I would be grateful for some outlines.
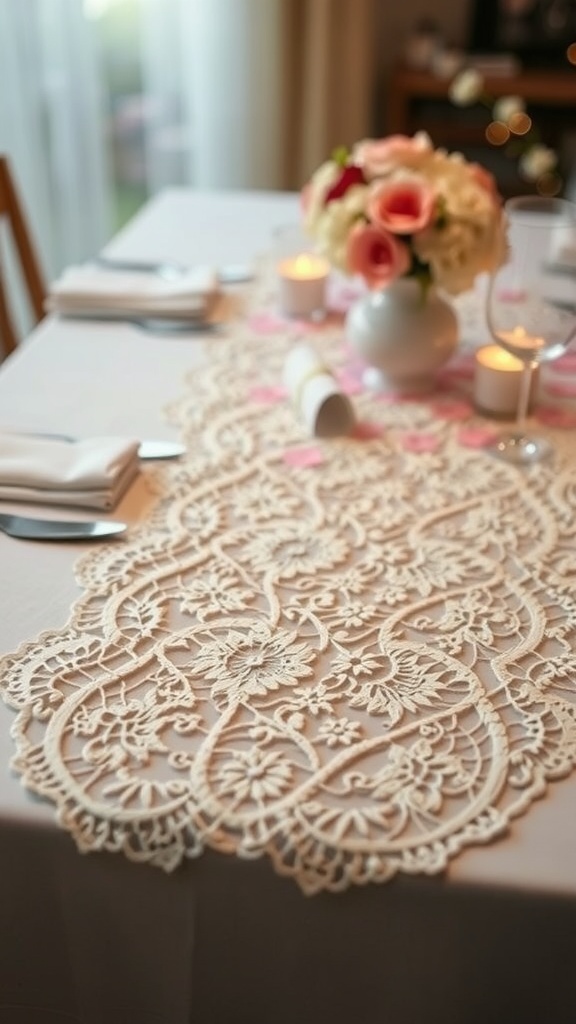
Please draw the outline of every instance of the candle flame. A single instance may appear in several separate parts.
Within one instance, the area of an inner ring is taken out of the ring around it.
[[[302,253],[292,258],[283,262],[281,266],[281,271],[288,277],[295,280],[316,280],[327,276],[329,268],[327,262],[321,257],[314,254]]]
[[[506,371],[519,372],[522,368],[522,362],[516,357],[497,345],[491,345],[479,350],[477,354],[478,360],[487,367],[499,370]]]

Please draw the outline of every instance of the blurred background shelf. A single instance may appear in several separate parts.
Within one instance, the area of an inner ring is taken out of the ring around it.
[[[435,145],[461,151],[470,159],[476,159],[494,173],[503,195],[534,191],[533,185],[523,180],[518,174],[515,161],[502,150],[487,143],[484,133],[491,118],[488,107],[479,103],[468,107],[457,107],[450,101],[448,93],[450,80],[426,71],[414,70],[397,64],[390,73],[386,88],[386,127],[388,132],[411,135],[420,130],[427,130]],[[573,165],[576,127],[574,112],[576,105],[576,67],[563,71],[543,69],[525,70],[513,74],[484,76],[485,94],[494,100],[504,95],[519,95],[525,100],[528,111],[537,125],[542,142],[556,150],[560,159],[560,171],[565,181],[569,180]]]

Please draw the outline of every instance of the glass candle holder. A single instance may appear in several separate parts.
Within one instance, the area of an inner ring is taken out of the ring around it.
[[[330,271],[329,262],[314,251],[311,241],[298,225],[277,229],[275,250],[279,308],[283,315],[288,317],[308,319],[318,319],[325,316],[328,278]]]

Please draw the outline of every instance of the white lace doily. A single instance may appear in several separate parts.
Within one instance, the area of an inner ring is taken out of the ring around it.
[[[26,644],[0,663],[1,695],[16,711],[14,764],[25,785],[56,804],[58,820],[82,850],[114,850],[169,870],[207,846],[247,858],[266,854],[308,893],[389,878],[396,872],[438,872],[466,845],[488,841],[503,831],[552,780],[570,772],[576,759],[576,460],[572,435],[556,431],[554,459],[529,469],[515,469],[461,442],[462,421],[442,417],[429,401],[388,403],[366,393],[353,397],[359,418],[373,427],[361,439],[309,440],[288,401],[262,398],[277,386],[293,332],[278,330],[266,336],[239,324],[211,350],[210,365],[190,379],[179,403],[169,412],[191,453],[184,461],[149,471],[159,498],[149,519],[121,542],[100,546],[82,559],[76,572],[83,591],[66,628]],[[312,339],[334,369],[346,362],[340,326],[329,324]],[[286,454],[315,446],[315,465],[286,459]],[[414,434],[427,440],[423,446],[405,443]]]

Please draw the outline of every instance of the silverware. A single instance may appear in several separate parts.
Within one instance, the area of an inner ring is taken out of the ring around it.
[[[76,541],[105,538],[123,533],[127,528],[127,524],[119,521],[87,521],[53,520],[0,513],[0,530],[13,538],[22,539],[54,541]]]
[[[575,314],[576,312],[576,302],[572,302],[561,299],[549,298],[544,298],[544,302],[548,305],[568,313]]]
[[[127,323],[151,333],[169,334],[174,333],[217,333],[222,330],[223,324],[205,320],[201,316],[181,317],[157,317],[125,315],[121,313],[87,313],[59,313],[60,317],[67,321],[118,323]]]
[[[164,460],[177,458],[185,454],[186,450],[182,444],[176,442],[160,440],[145,440],[140,443],[137,456],[142,460]],[[78,439],[74,436],[62,433],[38,431],[17,431],[20,436],[43,438],[47,440],[58,440],[74,444]]]
[[[550,274],[557,275],[576,276],[576,263],[563,263],[559,261],[557,262],[550,262],[545,265],[544,270]]]
[[[175,442],[147,440],[140,443],[138,455],[141,460],[163,460],[177,458],[185,454],[186,450],[183,445]]]
[[[98,256],[93,262],[105,269],[123,271],[142,272],[156,274],[167,280],[174,280],[183,275],[190,272],[190,268],[183,264],[173,261],[135,261]],[[252,280],[254,275],[250,267],[244,264],[227,264],[219,268],[217,272],[218,280],[222,285],[241,283]]]

